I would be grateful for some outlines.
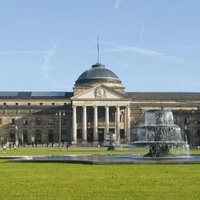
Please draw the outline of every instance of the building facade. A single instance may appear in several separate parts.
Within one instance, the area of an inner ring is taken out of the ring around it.
[[[153,109],[167,109],[172,110],[176,124],[181,128],[183,137],[186,137],[190,145],[200,145],[200,93],[156,92],[126,92],[118,76],[101,64],[97,63],[81,74],[76,81],[72,92],[0,92],[0,140],[2,145],[10,143],[25,145],[61,145],[66,142],[76,145],[79,144],[85,145],[90,144],[96,145],[103,142],[108,132],[116,133],[121,143],[130,143],[136,139],[136,132],[137,128],[144,124],[144,115],[145,111]]]

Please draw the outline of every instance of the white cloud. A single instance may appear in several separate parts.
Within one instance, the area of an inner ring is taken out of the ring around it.
[[[133,52],[141,54],[148,56],[152,56],[165,59],[169,59],[174,60],[181,61],[181,59],[167,54],[162,52],[160,52],[153,50],[139,47],[135,46],[129,46],[119,45],[104,41],[100,42],[103,43],[109,46],[111,46],[111,48],[108,48],[104,51],[111,52]]]
[[[168,45],[168,47],[172,48],[176,48],[179,49],[177,48],[186,49],[199,49],[200,47],[200,45]]]
[[[25,54],[47,54],[47,51],[42,51],[38,50],[36,51],[32,51],[26,50],[28,51],[0,51],[0,55],[10,55]],[[90,53],[92,52],[82,51],[54,51],[53,53],[55,54],[53,55],[58,54],[81,54],[86,53]],[[50,52],[51,50],[48,50],[50,54]],[[53,48],[54,48],[53,46],[52,50]]]
[[[107,50],[109,51],[116,52],[136,52],[141,54],[150,55],[163,56],[166,54],[152,50],[147,49],[133,46],[116,46],[115,48]]]
[[[43,59],[43,63],[40,65],[40,69],[41,73],[40,73],[43,77],[49,81],[53,82],[55,85],[56,81],[56,79],[55,81],[52,77],[51,78],[49,74],[50,74],[53,68],[52,63],[54,56],[56,52],[56,47],[55,43],[53,43],[53,47],[48,50],[44,53]]]
[[[3,55],[11,55],[14,54],[12,55],[17,54],[43,54],[47,52],[45,51],[0,51],[0,54]]]
[[[51,63],[53,59],[56,49],[56,48],[55,44],[51,49],[48,50],[44,56],[44,63],[42,65],[42,69],[46,71],[49,71],[47,70],[51,69]]]
[[[115,9],[119,8],[119,7],[121,4],[123,0],[116,0],[115,3],[114,9],[115,7]]]
[[[116,62],[116,64],[120,66],[122,68],[130,68],[130,65],[125,63],[120,62]]]

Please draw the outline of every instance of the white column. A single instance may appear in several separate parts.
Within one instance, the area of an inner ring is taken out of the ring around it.
[[[118,141],[120,140],[120,107],[118,106],[116,106],[116,133]]]
[[[94,138],[94,142],[97,142],[98,138],[98,107],[96,106],[94,106],[94,119],[93,130]]]
[[[72,138],[72,143],[77,143],[77,117],[76,106],[73,106],[73,125],[72,130],[73,128],[72,132],[73,130],[72,135],[73,133]]]
[[[86,111],[87,107],[85,106],[83,106],[83,112],[82,127],[82,138],[83,142],[86,142],[87,140],[87,109]]]
[[[109,108],[107,105],[105,108],[105,130],[104,139],[106,135],[107,134],[109,133]]]
[[[128,143],[130,140],[130,107],[128,104],[126,107],[126,136]]]

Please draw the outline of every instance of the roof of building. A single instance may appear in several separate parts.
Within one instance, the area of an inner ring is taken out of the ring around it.
[[[43,99],[56,98],[71,98],[73,96],[73,92],[0,92],[0,99],[35,99],[40,98],[38,99],[45,98]]]
[[[127,92],[127,97],[133,100],[180,100],[186,101],[189,100],[200,100],[200,93],[196,92]],[[73,92],[9,92],[3,91],[1,92],[0,93],[0,99],[49,99],[58,98],[63,99],[61,98],[67,99],[73,97]]]
[[[105,67],[105,65],[103,65],[100,63],[95,63],[97,64],[91,66],[93,67],[83,72],[78,78],[75,83],[77,86],[77,84],[90,83],[96,82],[99,83],[99,82],[103,83],[108,82],[117,83],[121,84],[121,82],[117,75],[110,70]]]
[[[129,98],[133,100],[181,100],[187,101],[185,100],[200,100],[200,93],[194,92],[127,92],[128,99]]]

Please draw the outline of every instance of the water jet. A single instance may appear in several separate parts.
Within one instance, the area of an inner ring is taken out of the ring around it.
[[[174,125],[174,120],[172,111],[168,110],[160,109],[162,110],[150,110],[145,112],[145,124],[139,128],[138,127],[137,134],[137,141],[133,142],[133,146],[146,147],[150,150],[149,151],[146,155],[143,156],[152,157],[166,157],[171,155],[172,150],[178,149],[176,150],[183,155],[188,156],[189,154],[189,150],[187,142],[187,139],[184,140],[181,134],[181,130],[180,127],[175,124]]]

